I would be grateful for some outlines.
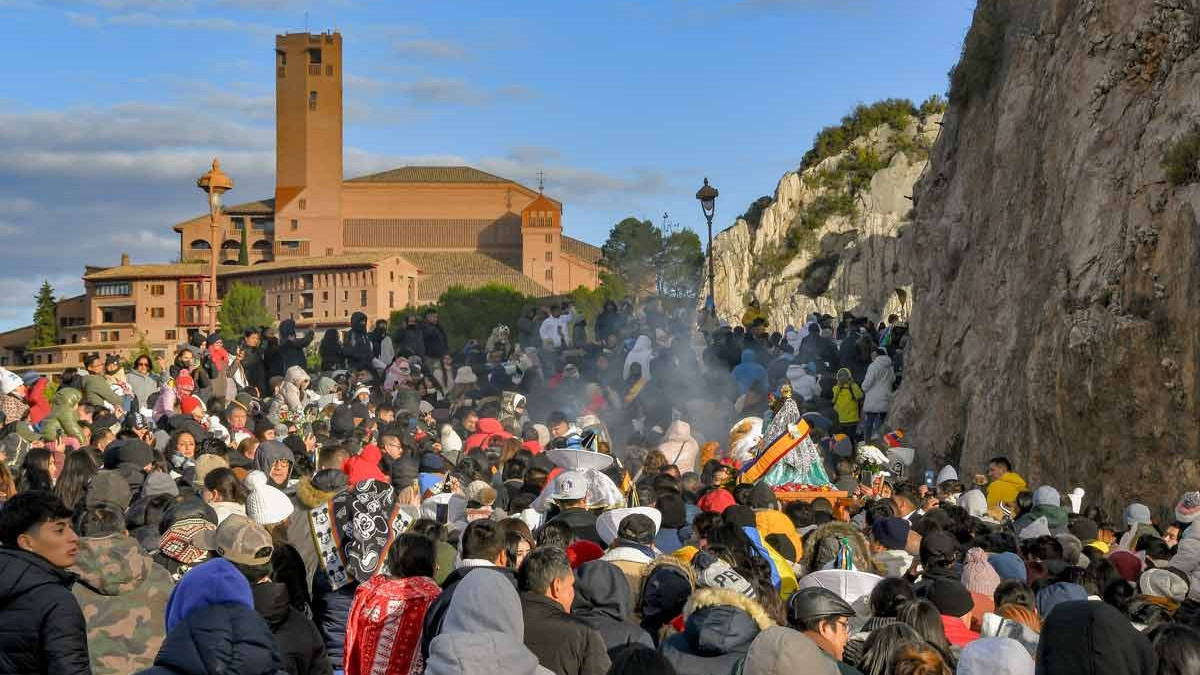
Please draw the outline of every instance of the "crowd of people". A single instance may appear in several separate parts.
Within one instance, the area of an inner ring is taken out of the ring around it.
[[[735,326],[657,301],[610,303],[589,323],[569,302],[531,308],[509,326],[479,326],[475,339],[453,345],[433,310],[392,325],[355,314],[347,331],[328,330],[320,340],[290,322],[246,330],[237,341],[196,333],[172,357],[92,355],[56,380],[0,369],[0,672],[25,674],[456,675],[740,675],[846,673],[873,675],[1196,675],[1200,664],[1200,491],[1184,494],[1168,519],[1156,519],[1143,503],[1109,515],[1081,490],[1028,485],[1004,456],[982,466],[922,467],[886,418],[910,337],[903,321],[815,315],[777,332],[756,303]],[[789,414],[801,415],[824,464],[797,493],[746,477]]]

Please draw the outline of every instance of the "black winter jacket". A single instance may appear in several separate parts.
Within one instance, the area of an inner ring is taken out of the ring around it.
[[[591,541],[602,547],[606,547],[607,543],[601,539],[596,529],[597,516],[592,512],[582,508],[569,508],[552,517],[548,522],[554,522],[558,521],[565,522],[571,529],[575,538]]]
[[[440,358],[449,352],[447,332],[438,324],[425,322],[423,327],[424,329],[424,335],[425,355],[431,357]]]
[[[71,591],[76,575],[56,567],[39,555],[16,548],[0,547],[0,673],[15,675],[49,674],[58,675],[91,675],[85,621],[77,601]]]
[[[277,648],[267,623],[256,611],[237,604],[218,604],[195,609],[167,634],[152,667],[142,671],[136,675],[208,675],[216,673],[235,673],[239,675],[282,675]]]
[[[341,670],[344,652],[346,631],[349,613],[353,603],[357,584],[350,584],[335,590],[330,589],[328,578],[323,570],[319,570],[313,579],[313,619],[318,628],[325,645],[328,658],[334,670]]]
[[[543,667],[559,675],[604,675],[611,666],[603,638],[584,621],[569,614],[554,600],[544,595],[528,592],[520,594],[524,623],[524,641],[527,648],[535,654]]]
[[[684,632],[673,635],[662,643],[661,650],[664,657],[672,664],[679,675],[728,675],[739,660],[745,657],[754,638],[764,629],[773,623],[757,603],[737,593],[716,589],[702,589],[694,593],[689,603],[692,613],[686,618]]]
[[[279,336],[277,344],[266,350],[265,363],[268,377],[283,377],[290,366],[306,367],[307,361],[304,350],[312,341],[314,337],[313,331],[309,330],[304,338],[297,338],[295,324],[293,320],[288,319],[281,322],[278,330]]]
[[[655,646],[648,632],[636,625],[629,622],[631,592],[625,575],[617,566],[605,560],[594,560],[583,565],[577,570],[574,602],[572,608],[571,616],[581,620],[599,633],[605,644],[610,660],[622,649],[631,644],[641,644],[653,649]]]
[[[283,669],[290,675],[329,675],[332,671],[321,635],[312,621],[290,604],[290,598],[286,585],[278,582],[255,584],[251,588],[256,610],[267,621],[278,649]]]

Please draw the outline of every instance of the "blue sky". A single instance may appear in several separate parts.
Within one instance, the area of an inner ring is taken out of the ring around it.
[[[137,262],[168,261],[179,252],[171,224],[204,211],[203,197],[192,182],[215,153],[236,182],[233,202],[270,196],[273,183],[273,35],[305,29],[340,29],[344,39],[346,177],[406,164],[463,162],[536,186],[536,172],[546,171],[548,193],[564,201],[566,231],[600,245],[613,223],[630,214],[660,222],[665,211],[675,223],[704,232],[694,193],[706,175],[721,191],[714,229],[726,227],[754,198],[771,193],[782,174],[796,167],[818,129],[837,120],[858,102],[943,93],[970,19],[974,0],[576,0],[499,2],[476,0],[0,0],[0,17],[8,36],[1,49],[9,85],[0,98],[0,330],[29,322],[35,287],[46,277],[64,295],[80,292],[84,264],[112,265],[124,250]]]

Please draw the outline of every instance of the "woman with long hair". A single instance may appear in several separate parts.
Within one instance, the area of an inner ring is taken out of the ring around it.
[[[864,645],[863,653],[857,664],[857,668],[865,675],[891,675],[893,659],[905,646],[927,646],[927,644],[913,628],[901,622],[884,626],[871,632]]]
[[[44,490],[49,491],[53,490],[54,480],[52,476],[52,452],[45,448],[32,448],[26,454],[22,462],[17,483],[17,492],[23,492],[37,490]]]
[[[927,600],[920,599],[905,604],[898,610],[898,617],[901,622],[913,628],[926,642],[940,653],[946,662],[953,669],[956,665],[953,649],[946,635],[940,612],[934,604]]]
[[[358,587],[348,618],[345,638],[344,667],[345,675],[363,675],[373,672],[407,673],[423,671],[420,645],[421,628],[426,612],[441,590],[432,577],[437,569],[435,544],[429,538],[418,534],[406,533],[399,536],[389,551],[385,574],[377,574]]]
[[[195,464],[194,460],[198,443],[192,432],[184,429],[175,432],[169,440],[164,453],[167,464],[174,478],[179,478],[189,469],[194,469]]]
[[[17,490],[16,483],[13,475],[7,464],[0,462],[0,505],[9,498],[16,494]]]
[[[63,468],[55,485],[54,491],[68,509],[76,510],[77,505],[84,497],[88,483],[96,473],[98,468],[90,453],[86,451],[77,450],[69,453],[65,456]]]
[[[929,646],[908,645],[900,649],[896,655],[892,666],[891,675],[953,675],[952,671],[939,651]]]

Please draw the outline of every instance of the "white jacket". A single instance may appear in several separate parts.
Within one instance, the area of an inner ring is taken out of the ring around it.
[[[1195,601],[1200,601],[1200,529],[1193,524],[1185,530],[1179,541],[1176,553],[1169,562],[1169,566],[1187,574],[1189,579],[1189,586],[1188,599]]]
[[[862,409],[863,413],[887,413],[890,407],[895,376],[891,358],[885,355],[877,355],[869,366],[861,387],[865,397]]]

